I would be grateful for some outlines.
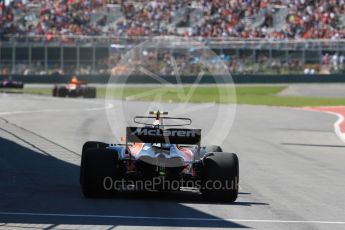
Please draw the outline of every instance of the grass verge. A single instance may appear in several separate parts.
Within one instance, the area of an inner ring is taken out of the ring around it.
[[[345,98],[328,98],[308,97],[278,96],[277,94],[286,88],[282,86],[239,86],[235,89],[227,87],[222,87],[202,86],[194,88],[187,87],[168,88],[142,87],[125,87],[121,89],[117,87],[109,88],[111,89],[107,92],[105,87],[97,87],[97,95],[99,98],[103,98],[108,94],[111,98],[133,100],[145,100],[149,101],[160,100],[171,102],[193,102],[198,103],[205,102],[228,103],[234,103],[237,101],[238,104],[264,105],[277,106],[291,106],[295,107],[308,106],[330,106],[345,105]],[[52,88],[25,88],[22,90],[14,89],[12,90],[8,89],[0,91],[10,93],[23,93],[45,95],[51,95]]]

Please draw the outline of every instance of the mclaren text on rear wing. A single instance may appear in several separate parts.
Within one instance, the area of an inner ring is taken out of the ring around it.
[[[139,127],[127,127],[126,134],[128,143],[129,142],[155,143],[182,144],[199,145],[201,138],[201,129],[161,129],[157,128]]]

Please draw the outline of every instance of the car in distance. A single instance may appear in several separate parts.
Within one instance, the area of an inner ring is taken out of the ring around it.
[[[233,202],[237,199],[238,193],[239,171],[239,161],[236,154],[223,152],[221,146],[200,146],[201,138],[201,129],[178,128],[177,126],[191,125],[192,120],[188,118],[167,117],[168,112],[152,111],[149,116],[135,116],[134,123],[143,125],[139,127],[127,127],[125,141],[121,144],[111,144],[93,141],[88,141],[83,145],[80,172],[80,183],[82,192],[85,197],[111,197],[117,194],[132,190],[157,191],[177,191],[184,188],[198,189],[206,200],[212,201]],[[178,120],[178,123],[164,125],[167,120],[171,123]]]
[[[92,98],[96,98],[96,87],[92,87],[88,86],[86,82],[78,80],[77,77],[74,76],[67,84],[63,85],[55,85],[52,91],[53,98],[54,97],[77,97]]]
[[[19,89],[23,89],[24,87],[24,83],[20,81],[9,79],[5,79],[1,81],[0,82],[0,88],[8,88]]]

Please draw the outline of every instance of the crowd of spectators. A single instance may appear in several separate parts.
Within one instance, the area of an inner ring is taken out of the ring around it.
[[[172,22],[173,17],[175,17],[180,9],[187,7],[191,0],[156,0],[154,1],[143,1],[139,4],[135,4],[132,2],[123,2],[121,5],[124,16],[124,20],[121,20],[117,25],[116,35],[141,36],[150,36],[154,35],[158,36],[165,35],[173,35],[177,32],[173,29],[169,28],[169,26]]]
[[[63,37],[65,35],[102,35],[101,22],[97,25],[92,25],[91,20],[91,13],[100,9],[106,5],[109,1],[101,0],[43,0],[45,1],[34,0],[30,1],[26,0],[12,0],[7,4],[2,0],[0,2],[0,34],[2,38],[6,35],[33,36],[44,36],[49,41],[54,39],[54,37]]]
[[[66,43],[73,42],[72,36],[102,36],[106,38],[120,36],[134,39],[139,36],[162,36],[167,35],[191,37],[252,39],[277,40],[322,39],[345,39],[345,0],[196,0],[139,0],[135,1],[127,0],[0,0],[0,40],[4,40],[12,36],[33,37],[39,41],[61,41]],[[223,55],[222,57],[232,73],[274,73],[295,72],[310,74],[322,72],[344,71],[345,57],[334,53],[324,55],[317,65],[308,66],[299,59],[270,58],[266,55],[255,57],[243,55]],[[107,73],[113,70],[110,66],[115,66],[121,57],[112,55],[111,58],[100,58],[93,66],[88,63],[71,64],[52,63],[49,59],[46,64],[43,60],[33,61],[29,65],[27,61],[18,62],[14,68],[10,59],[1,62],[1,74],[16,72],[24,74],[36,73],[41,74],[67,74],[76,72],[80,74]],[[187,74],[199,71],[199,61],[185,56],[177,56],[175,64],[179,65]],[[162,74],[172,74],[175,68],[166,64],[163,68],[154,65],[149,67],[155,69]],[[113,13],[112,8],[119,9],[120,17],[110,23],[108,16]],[[161,63],[169,63],[170,57],[168,53],[158,57]],[[147,53],[147,60],[157,59],[157,54]],[[282,20],[277,24],[280,15]],[[121,73],[124,68],[118,68]]]
[[[245,38],[260,37],[262,34],[260,29],[251,29],[247,27],[245,19],[255,19],[255,16],[259,14],[260,11],[266,10],[269,1],[248,0],[250,1],[244,0],[228,1],[224,0],[208,1],[207,0],[203,1],[197,1],[194,5],[195,8],[202,10],[203,15],[203,19],[201,24],[191,27],[185,32],[184,36],[222,37],[241,37]]]
[[[286,0],[289,7],[289,14],[287,18],[286,31],[288,32],[284,35],[289,38],[318,39],[316,38],[329,39],[337,39],[345,37],[345,31],[342,27],[342,17],[345,13],[345,0],[320,0],[316,1],[304,0],[300,0],[298,4],[294,4],[295,1],[290,0]]]
[[[101,1],[82,1],[68,0],[66,5],[66,1],[62,0],[55,1],[53,0],[44,1],[41,5],[40,16],[40,20],[36,28],[36,33],[39,35],[46,35],[48,39],[52,39],[56,35],[101,35],[101,30],[90,23],[91,11],[96,10],[104,5]]]
[[[334,39],[345,38],[345,31],[343,27],[343,23],[345,12],[345,0],[210,0],[141,0],[135,1],[119,0],[9,0],[0,0],[0,36],[13,35],[33,36],[38,35],[45,36],[47,40],[52,40],[56,37],[63,37],[69,35],[87,35],[92,36],[96,35],[111,36],[150,36],[165,35],[215,37],[260,38],[281,40],[286,39]],[[109,4],[119,6],[123,16],[108,28],[104,30],[107,20],[107,16],[101,17],[97,23],[91,23],[91,15],[97,12],[108,8]],[[275,14],[279,14],[283,8],[287,10],[287,14],[281,27],[274,27]],[[189,15],[194,10],[201,12],[201,17],[194,23],[189,23]],[[183,30],[179,30],[178,25],[174,24],[178,16],[184,18]],[[29,12],[38,7],[37,18],[31,18]]]
[[[204,23],[196,27],[190,28],[188,35],[195,36],[220,37],[262,38],[271,39],[337,39],[345,37],[345,31],[341,25],[342,16],[345,14],[345,0],[279,0],[275,1],[261,0],[240,0],[234,1],[218,0],[216,1],[198,1],[204,13]],[[274,19],[273,15],[283,8],[287,8],[288,12],[282,28],[273,28]],[[246,20],[256,21],[261,14],[264,18],[261,24],[253,28],[246,24]]]

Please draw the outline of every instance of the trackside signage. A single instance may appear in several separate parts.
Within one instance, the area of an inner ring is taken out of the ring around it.
[[[135,142],[156,143],[160,143],[183,144],[199,144],[201,137],[201,129],[167,129],[165,130],[156,128],[138,127],[127,127],[127,140],[130,142]]]

